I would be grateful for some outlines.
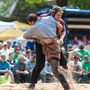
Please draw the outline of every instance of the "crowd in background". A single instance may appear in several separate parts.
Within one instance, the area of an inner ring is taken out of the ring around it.
[[[10,83],[21,83],[30,82],[30,78],[32,73],[32,71],[36,63],[36,56],[34,44],[33,45],[32,49],[25,47],[27,46],[23,47],[22,42],[23,41],[19,41],[14,44],[16,45],[13,45],[10,41],[4,42],[0,42],[0,83],[4,83],[10,81]],[[75,82],[80,83],[89,83],[90,79],[90,61],[89,56],[90,58],[90,52],[84,48],[84,45],[87,45],[88,43],[87,39],[86,42],[84,39],[87,37],[83,37],[85,38],[81,40],[83,43],[84,44],[79,44],[76,36],[72,41],[72,44],[68,46],[68,56],[66,57],[67,59],[68,65],[72,68],[69,68],[72,74],[72,76],[75,81]],[[57,80],[52,72],[51,66],[49,61],[46,60],[44,69],[42,71],[40,74],[38,81],[42,82],[43,83],[57,82],[59,80]],[[62,49],[63,53],[66,53],[65,48],[65,47],[60,48]],[[73,45],[78,45],[78,48],[73,49]],[[31,45],[26,45],[29,46]],[[65,72],[67,72],[66,70]]]
[[[80,39],[76,36],[71,40],[69,40],[69,44],[76,45],[82,44],[85,45],[89,45],[90,43],[90,41],[86,38],[88,37],[84,36]]]

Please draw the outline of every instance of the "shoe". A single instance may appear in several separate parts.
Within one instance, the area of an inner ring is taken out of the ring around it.
[[[31,83],[29,86],[29,89],[34,89],[35,88],[35,84]]]

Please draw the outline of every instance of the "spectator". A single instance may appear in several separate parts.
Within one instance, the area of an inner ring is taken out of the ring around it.
[[[54,78],[55,76],[52,72],[51,66],[49,61],[46,61],[45,64],[45,66],[43,70],[42,69],[42,73],[45,75],[45,79],[47,83],[54,82]]]
[[[15,77],[15,81],[16,83],[20,83],[20,79],[22,83],[28,82],[29,75],[28,74],[27,69],[26,71],[26,66],[25,62],[27,59],[25,56],[21,55],[20,54],[19,61],[18,62],[14,64],[13,72]]]
[[[32,71],[34,68],[36,64],[36,57],[34,56],[33,55],[31,59],[30,57],[26,63],[26,67],[28,72],[29,72],[31,78]]]
[[[75,56],[73,60],[74,61],[69,62],[70,65],[72,69],[72,74],[73,78],[76,82],[80,82],[82,74],[82,65],[80,61],[78,60],[80,59]]]
[[[83,60],[85,55],[88,55],[90,58],[90,55],[88,51],[89,50],[84,49],[84,47],[85,46],[81,45],[79,47],[80,50],[77,50],[75,54],[75,56],[77,52],[78,53],[79,52],[82,56],[81,55],[81,60]]]
[[[13,70],[14,63],[13,58],[13,53],[10,53],[9,55],[9,59],[7,60],[10,64],[11,70]]]
[[[82,80],[86,83],[88,83],[88,77],[90,77],[90,61],[88,55],[85,55],[84,57],[84,61],[82,61],[83,74],[83,79],[85,80]]]
[[[32,53],[32,52],[29,48],[26,52],[28,60],[29,59],[31,59]]]
[[[4,75],[7,76],[7,79],[10,75],[11,79],[11,83],[14,83],[14,77],[12,71],[11,73],[11,68],[9,63],[6,59],[6,56],[5,55],[1,55],[0,66],[0,75]]]
[[[79,43],[78,38],[76,35],[72,41],[71,40],[72,45],[78,45],[78,41]]]
[[[22,42],[20,41],[18,41],[18,49],[20,50],[20,54],[23,54],[21,53],[26,52],[26,50],[23,46],[22,48]]]
[[[68,51],[71,52],[69,51],[73,51],[73,46],[71,45],[68,46]]]
[[[69,53],[68,51],[68,58],[69,60],[73,60],[74,55],[74,51],[70,51]]]
[[[89,42],[86,36],[83,36],[81,42],[83,42],[83,45],[88,45],[89,43]]]
[[[19,49],[15,49],[15,52],[13,57],[13,61],[16,62],[19,60],[19,56],[20,52],[19,54]]]
[[[3,42],[3,47],[1,51],[1,55],[5,55],[6,57],[6,59],[8,59],[10,51],[8,50],[7,46],[7,42]]]
[[[7,47],[10,52],[10,53],[14,53],[14,48],[11,47],[11,42],[9,41],[7,41]]]
[[[80,59],[78,60],[81,61],[81,58],[80,57],[82,56],[81,53],[77,52],[79,53],[76,53],[76,58]]]

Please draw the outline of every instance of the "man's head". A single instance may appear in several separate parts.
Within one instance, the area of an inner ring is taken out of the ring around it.
[[[37,15],[32,13],[33,14],[29,14],[27,18],[27,20],[30,25],[34,25],[37,20],[38,20],[38,16]]]
[[[76,57],[80,59],[81,55],[82,57],[81,53],[77,52],[76,55]]]
[[[88,55],[85,55],[84,58],[85,63],[88,63],[89,62],[89,58]]]
[[[3,45],[4,49],[7,49],[7,42],[3,42]]]
[[[74,65],[75,63],[76,65],[79,60],[75,55],[74,60]]]
[[[7,45],[9,49],[11,46],[11,41],[7,41]]]
[[[30,57],[31,59],[32,53],[32,52],[29,48],[26,52],[26,53],[29,59]]]
[[[4,64],[6,61],[6,56],[5,55],[1,55],[1,62]]]
[[[21,63],[25,63],[25,62],[27,59],[24,55],[20,55],[19,60]]]
[[[20,52],[19,49],[15,49],[15,56],[18,56]]]
[[[61,17],[63,12],[61,8],[62,7],[56,6],[52,8],[52,13],[51,13],[54,18],[58,21]]]
[[[71,45],[68,46],[68,51],[73,51],[73,46]]]
[[[13,53],[9,53],[9,59],[12,59],[13,57]]]
[[[83,45],[79,45],[79,48],[82,52],[84,50],[84,46]]]
[[[18,41],[18,46],[21,47],[22,47],[22,41]]]

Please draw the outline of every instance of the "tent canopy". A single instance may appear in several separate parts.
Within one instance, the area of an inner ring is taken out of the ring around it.
[[[18,37],[24,34],[24,31],[28,30],[27,29],[28,27],[29,29],[30,25],[18,22],[10,22],[12,23],[8,22],[0,22],[0,41],[6,40]]]

